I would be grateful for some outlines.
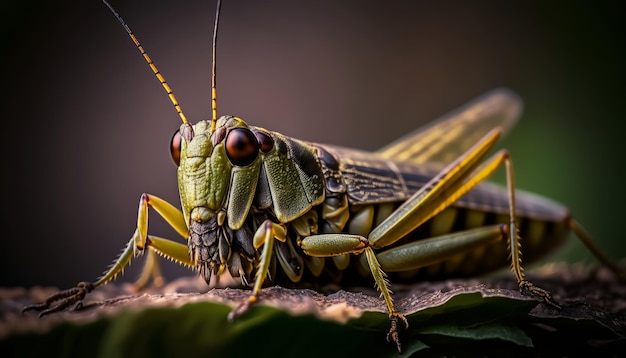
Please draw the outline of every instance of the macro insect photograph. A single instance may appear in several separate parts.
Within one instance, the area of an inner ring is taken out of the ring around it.
[[[3,192],[5,238],[0,263],[0,352],[16,356],[236,356],[251,355],[305,356],[360,354],[371,356],[531,356],[622,355],[626,350],[626,244],[620,229],[624,208],[621,137],[626,59],[624,5],[613,2],[586,3],[351,1],[92,1],[29,4],[11,1],[2,6],[4,85],[3,128],[6,159]]]

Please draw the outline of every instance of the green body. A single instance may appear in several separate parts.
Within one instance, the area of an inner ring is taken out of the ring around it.
[[[391,148],[410,143],[403,151],[404,156],[398,159],[388,155],[389,149],[372,153],[341,147],[304,142],[249,125],[239,118],[223,115],[212,132],[210,121],[201,121],[193,126],[183,125],[192,135],[182,142],[178,179],[184,219],[189,229],[189,250],[191,260],[209,283],[213,274],[228,272],[245,284],[252,282],[261,255],[260,250],[251,248],[253,237],[264,221],[269,220],[286,228],[286,240],[275,243],[269,265],[272,282],[289,285],[334,282],[348,284],[363,284],[371,280],[367,263],[349,254],[343,242],[330,239],[323,244],[328,246],[329,258],[311,257],[305,253],[299,244],[304,237],[317,234],[348,234],[366,237],[403,203],[424,186],[446,166],[439,159],[452,150],[457,158],[471,144],[451,146],[429,154],[435,161],[420,162],[405,154],[411,150],[423,159],[424,146],[412,142],[416,136],[424,136],[423,131],[417,131]],[[372,242],[373,249],[383,253],[389,249],[408,243],[454,232],[496,224],[508,224],[510,205],[505,188],[487,183],[481,183],[444,210],[390,243]],[[396,265],[391,255],[382,255],[381,265],[384,271],[401,273],[393,275],[394,281],[477,275],[508,266],[508,249],[501,240],[467,247],[452,254],[439,255],[440,259],[424,258],[410,264]],[[517,191],[516,196],[516,216],[524,243],[524,259],[531,260],[541,257],[562,242],[567,237],[569,214],[563,206],[533,194]],[[480,110],[483,116],[466,123],[465,130],[474,130],[476,138],[491,126],[512,124],[519,111],[519,102],[513,94],[500,89],[469,105],[461,114],[440,120],[428,133],[450,124],[463,126],[463,117],[469,112]],[[224,142],[234,128],[263,133],[273,139],[271,151],[259,152],[253,161],[243,166],[231,164]]]

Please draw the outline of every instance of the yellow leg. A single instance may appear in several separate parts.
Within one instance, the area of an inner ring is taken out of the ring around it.
[[[268,276],[269,268],[272,256],[274,241],[275,239],[280,241],[285,242],[286,238],[286,230],[284,226],[274,223],[270,220],[266,220],[260,225],[255,234],[253,240],[253,246],[257,249],[263,246],[263,250],[261,254],[261,259],[255,275],[255,283],[251,294],[248,299],[240,304],[229,313],[228,320],[232,322],[238,317],[246,313],[250,308],[254,304],[258,301],[258,295],[267,276]]]
[[[157,261],[154,254],[157,253],[185,265],[191,266],[194,264],[188,256],[186,245],[165,239],[147,235],[148,223],[148,208],[151,207],[158,213],[183,237],[187,239],[187,229],[182,213],[172,205],[157,197],[145,193],[141,197],[138,210],[137,227],[133,235],[122,252],[110,268],[95,282],[80,282],[76,287],[61,291],[47,298],[44,303],[27,306],[22,311],[34,310],[41,311],[40,316],[63,310],[81,301],[88,293],[114,279],[120,274],[133,258],[141,253],[146,249],[150,251],[148,257],[151,262],[147,263],[141,276],[140,281],[153,276],[160,277]]]
[[[187,238],[188,232],[182,212],[166,201],[158,197],[144,193],[141,197],[138,212],[137,231],[134,236],[134,241],[138,249],[142,248],[145,242],[147,236],[148,222],[148,207],[152,208],[165,219],[167,223],[177,231],[182,238]],[[151,279],[153,284],[158,287],[162,286],[164,282],[161,272],[156,252],[151,250],[147,250],[147,255],[144,266],[140,275],[133,285],[136,290],[144,289]]]
[[[620,266],[599,247],[589,234],[577,221],[570,219],[569,224],[570,227],[575,234],[600,262],[611,270],[616,275],[617,279],[621,282],[626,282],[626,270]]]
[[[392,293],[389,282],[386,277],[386,275],[382,269],[371,247],[364,248],[364,250],[370,270],[374,278],[377,287],[388,309],[391,326],[386,338],[388,342],[393,341],[396,345],[397,351],[401,354],[402,350],[401,343],[399,337],[397,327],[398,320],[402,320],[407,330],[409,326],[408,320],[401,314],[397,312],[393,303]]]
[[[137,228],[125,250],[107,272],[92,285],[96,288],[114,279],[128,264],[133,256],[137,256],[144,251],[148,238],[148,208],[152,208],[185,239],[188,237],[188,230],[182,212],[166,201],[162,199],[152,195],[145,193],[141,195],[138,211]],[[147,262],[138,281],[150,279],[151,276],[158,280],[160,270],[156,258],[153,253],[149,252]],[[165,246],[167,251],[173,251],[178,257],[173,257],[167,253],[157,250],[157,252],[165,256],[170,257],[181,264],[190,265],[188,256],[186,252],[184,257],[180,256],[180,251],[170,246]],[[158,242],[165,239],[156,239]]]
[[[133,284],[133,288],[135,291],[139,291],[147,287],[151,280],[155,287],[162,287],[164,283],[164,279],[161,273],[160,267],[158,263],[158,258],[156,252],[152,250],[147,250],[144,266],[139,277]]]
[[[373,248],[380,248],[385,247],[400,239],[456,201],[460,196],[478,184],[478,181],[473,181],[465,186],[464,181],[479,165],[488,152],[495,144],[501,133],[501,129],[497,128],[491,131],[469,150],[443,170],[409,198],[388,217],[369,233],[368,240]]]
[[[315,257],[330,257],[348,254],[365,254],[370,271],[374,279],[375,284],[383,299],[388,310],[391,323],[391,327],[387,335],[387,340],[395,343],[399,353],[401,351],[401,345],[397,329],[397,323],[400,319],[408,329],[408,322],[404,316],[396,311],[393,301],[390,285],[385,273],[382,269],[374,252],[365,237],[359,235],[345,234],[321,234],[306,237],[301,240],[300,246],[307,255]]]

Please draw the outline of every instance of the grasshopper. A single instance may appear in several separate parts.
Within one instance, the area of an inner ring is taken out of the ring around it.
[[[63,310],[82,301],[89,292],[115,279],[134,257],[144,253],[148,256],[137,286],[160,280],[157,254],[194,269],[207,281],[228,275],[240,281],[241,286],[252,287],[249,298],[233,309],[229,315],[231,321],[243,315],[258,301],[263,286],[269,283],[294,286],[340,282],[346,285],[364,284],[373,280],[389,312],[390,328],[387,337],[401,351],[398,324],[408,327],[408,321],[394,306],[390,282],[412,281],[425,277],[475,276],[509,266],[523,293],[537,297],[550,306],[560,308],[548,291],[534,285],[526,279],[522,266],[522,236],[525,259],[532,261],[559,245],[572,230],[598,259],[622,278],[624,273],[593,241],[562,205],[545,198],[515,189],[512,162],[506,149],[487,156],[501,135],[512,128],[519,117],[522,105],[518,96],[510,90],[497,88],[436,121],[405,136],[373,153],[338,146],[306,142],[248,124],[243,119],[228,115],[217,117],[216,84],[216,43],[220,4],[218,0],[213,38],[212,70],[212,118],[190,125],[171,89],[127,24],[107,1],[103,1],[122,25],[169,96],[182,122],[171,141],[171,155],[178,168],[178,183],[182,210],[152,194],[143,194],[140,199],[136,229],[124,250],[110,268],[96,281],[78,283],[76,287],[56,293],[40,304],[28,306],[23,309],[41,311],[40,316]],[[155,210],[185,239],[187,244],[148,234],[148,208]],[[507,186],[501,187],[484,181],[500,166],[505,166]]]

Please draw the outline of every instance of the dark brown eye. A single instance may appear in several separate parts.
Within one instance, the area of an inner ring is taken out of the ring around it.
[[[242,128],[234,128],[228,134],[225,143],[226,154],[233,165],[240,166],[246,166],[252,163],[257,158],[259,149],[259,144],[254,134],[250,130]]]
[[[170,150],[172,159],[177,166],[181,165],[180,164],[180,156],[181,152],[182,138],[179,130],[177,130],[172,137],[170,146]]]
[[[258,131],[254,133],[259,143],[261,152],[266,153],[270,151],[273,148],[274,144],[272,137],[265,133],[260,131]]]

